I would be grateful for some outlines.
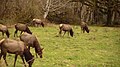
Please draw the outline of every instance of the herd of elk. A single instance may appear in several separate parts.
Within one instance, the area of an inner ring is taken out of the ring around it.
[[[23,60],[26,60],[27,64],[28,62],[29,67],[32,67],[32,65],[34,61],[34,57],[31,53],[30,51],[30,47],[33,47],[35,50],[36,56],[36,58],[38,54],[41,59],[42,57],[43,51],[42,53],[43,48],[41,48],[40,44],[36,36],[32,34],[31,30],[29,28],[26,24],[18,23],[16,25],[15,23],[15,28],[14,37],[16,36],[18,31],[22,31],[21,32],[19,36],[20,40],[16,40],[8,38],[10,37],[10,33],[9,32],[8,27],[2,24],[0,24],[0,32],[2,32],[3,37],[5,32],[5,35],[6,33],[7,38],[2,38],[0,41],[0,47],[1,51],[0,56],[0,61],[2,56],[3,56],[4,61],[5,59],[5,63],[8,67],[8,62],[7,64],[6,57],[7,53],[15,54],[14,67],[15,67],[16,62],[18,54],[20,56],[23,62],[25,67],[26,67],[25,61]],[[59,27],[59,34],[62,35],[62,31],[64,32],[63,37],[67,31],[69,36],[69,33],[72,38],[74,36],[74,32],[72,26],[68,24],[60,24]],[[39,26],[40,24],[43,28],[45,23],[39,19],[34,19],[31,21],[34,26]],[[88,34],[89,33],[89,29],[87,23],[83,22],[82,21],[80,25],[81,27],[81,32],[82,30],[84,34],[85,30]]]

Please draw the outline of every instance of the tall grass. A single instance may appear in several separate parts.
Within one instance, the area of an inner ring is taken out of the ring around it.
[[[79,26],[73,26],[74,33],[74,37],[71,37],[67,35],[67,32],[64,37],[57,36],[59,31],[58,25],[54,25],[52,26],[43,28],[41,27],[30,27],[30,28],[34,35],[36,35],[36,36],[39,41],[41,45],[41,47],[44,47],[43,53],[43,57],[42,59],[38,58],[37,59],[35,55],[35,59],[35,62],[33,63],[33,67],[120,67],[120,32],[120,28],[108,27],[102,27],[90,26],[90,33],[81,33],[81,30]],[[10,56],[7,56],[7,61],[9,65],[8,67],[13,67],[14,55]],[[24,66],[20,57],[18,57],[16,67],[19,67]],[[10,28],[11,35],[10,37],[14,39],[15,39],[13,36],[14,28]],[[32,47],[31,50],[32,54],[36,55],[35,54],[34,50]],[[2,59],[1,62],[4,62]],[[2,38],[1,34],[0,37],[1,38]]]

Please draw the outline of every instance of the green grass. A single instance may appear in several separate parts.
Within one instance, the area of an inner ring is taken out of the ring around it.
[[[33,34],[37,36],[37,38],[41,44],[42,47],[44,47],[43,54],[43,58],[36,58],[36,55],[35,58],[35,60],[33,64],[33,67],[120,67],[120,28],[110,27],[102,27],[90,26],[90,33],[81,33],[81,30],[79,26],[73,26],[74,33],[74,37],[71,37],[66,34],[64,37],[57,36],[59,31],[58,25],[54,25],[52,28],[52,26],[43,28],[41,27],[30,27],[30,28],[33,33]],[[8,67],[13,67],[14,57],[14,55],[10,56],[7,56],[7,61],[9,65]],[[22,61],[21,60],[19,56],[16,63],[16,67],[23,67]],[[12,39],[16,39],[13,36],[14,30],[15,32],[14,28],[10,28],[11,36]],[[35,55],[34,50],[35,49],[31,49],[32,54],[34,54]],[[5,67],[5,64],[0,64],[1,65],[0,67]],[[3,59],[0,62],[0,63],[4,62]],[[0,33],[0,38],[2,38],[1,34]]]

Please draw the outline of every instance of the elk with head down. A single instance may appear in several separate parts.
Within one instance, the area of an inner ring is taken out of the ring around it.
[[[81,26],[81,30],[82,30],[84,34],[85,30],[88,34],[89,32],[89,31],[87,23],[83,22],[82,21],[80,25]]]
[[[35,48],[36,57],[37,57],[37,53],[40,57],[41,59],[42,57],[42,55],[43,51],[42,53],[43,48],[41,48],[39,43],[35,35],[33,35],[28,33],[24,33],[20,35],[20,40],[26,43],[27,43],[28,48],[30,51],[30,47],[31,47]]]
[[[17,58],[17,57],[19,54],[23,62],[25,67],[26,67],[24,59],[24,57],[26,61],[29,65],[29,67],[31,67],[34,61],[34,57],[27,48],[24,43],[24,42],[10,39],[6,38],[8,39],[4,39],[0,40],[0,49],[1,47],[0,60],[3,55],[3,59],[4,59],[7,66],[8,66],[6,59],[7,52],[8,53],[15,54],[14,67],[15,67],[16,62]]]
[[[67,31],[69,36],[69,32],[71,36],[72,36],[72,38],[74,33],[72,27],[72,26],[68,24],[60,24],[59,27],[60,30],[59,33],[61,36],[63,30],[64,32],[63,37]]]
[[[7,26],[0,24],[0,33],[1,31],[3,36],[4,36],[4,32],[9,39],[10,34],[8,30]]]
[[[37,27],[40,26],[44,27],[44,22],[42,20],[38,19],[33,19],[32,22],[33,25]]]
[[[14,38],[17,33],[19,29],[19,31],[21,31],[20,35],[21,34],[23,33],[21,32],[26,32],[30,34],[32,34],[32,33],[28,27],[27,25],[19,23],[15,24],[15,29],[16,29],[14,33]]]

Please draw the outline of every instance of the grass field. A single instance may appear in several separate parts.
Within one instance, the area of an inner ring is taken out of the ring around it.
[[[57,36],[59,31],[58,25],[52,25],[54,26],[44,27],[46,28],[38,27],[30,27],[30,28],[33,33],[33,34],[37,36],[37,38],[41,44],[41,47],[44,47],[43,54],[43,58],[36,58],[36,55],[35,58],[35,60],[33,64],[33,67],[120,67],[120,28],[110,27],[104,27],[90,26],[90,33],[81,33],[81,30],[79,26],[73,26],[74,33],[74,37],[71,37],[66,34],[64,37],[61,37]],[[10,56],[7,56],[7,61],[9,65],[8,67],[13,67],[14,57],[14,55]],[[24,67],[24,66],[20,57],[19,56],[16,63],[16,67]],[[13,36],[14,28],[11,28],[9,29],[11,34],[10,38],[15,39]],[[3,58],[0,62],[0,67],[5,67],[4,61]],[[32,54],[34,54],[35,55],[34,50],[35,49],[31,49]],[[2,37],[0,33],[0,35],[0,40]]]

